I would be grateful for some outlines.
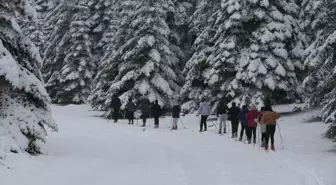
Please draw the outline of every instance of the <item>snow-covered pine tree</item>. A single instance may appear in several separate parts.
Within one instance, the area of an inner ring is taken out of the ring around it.
[[[115,31],[116,19],[119,17],[116,11],[117,5],[119,0],[90,0],[88,4],[91,10],[90,21],[91,36],[92,48],[92,53],[97,63],[99,62],[104,54],[108,52],[108,48],[110,44],[111,37],[113,37]]]
[[[298,2],[297,2],[300,7],[300,11],[299,18],[301,33],[303,33],[298,36],[300,36],[304,46],[306,49],[315,39],[315,33],[313,27],[316,27],[316,20],[320,18],[317,17],[321,15],[319,13],[321,10],[321,1],[319,0],[298,0]]]
[[[206,80],[210,87],[212,87],[212,96],[217,98],[212,100],[215,101],[220,97],[226,97],[229,102],[237,94],[231,94],[230,90],[231,86],[235,83],[235,77],[237,70],[237,66],[240,55],[248,43],[248,36],[245,30],[244,25],[244,14],[246,14],[246,10],[244,9],[244,5],[242,0],[221,0],[221,8],[217,10],[215,14],[216,18],[215,24],[216,32],[213,39],[215,42],[212,53],[207,60],[208,68],[204,70]]]
[[[45,21],[44,19],[46,14],[52,10],[54,4],[53,1],[47,0],[29,0],[31,3],[31,7],[27,6],[29,5],[23,5],[29,7],[29,11],[35,12],[30,16],[24,16],[18,17],[17,21],[22,28],[24,35],[28,36],[39,50],[42,57],[43,57],[43,52],[45,48],[44,47],[47,40],[47,36],[44,31],[45,27]]]
[[[246,45],[246,49],[241,51],[241,55],[238,61],[239,68],[236,77],[237,81],[232,87],[233,93],[239,92],[243,92],[240,99],[246,99],[248,104],[250,99],[254,100],[259,99],[257,103],[261,103],[261,96],[265,95],[272,96],[277,100],[292,100],[294,95],[301,91],[300,86],[300,82],[296,76],[303,68],[301,61],[303,53],[303,47],[298,37],[299,30],[298,19],[299,8],[293,0],[282,1],[278,0],[247,0],[246,5],[248,12],[244,26],[250,37],[249,41]]]
[[[64,1],[57,11],[55,19],[59,20],[55,23],[56,28],[51,37],[52,39],[46,51],[44,68],[46,83],[46,87],[53,101],[53,102],[61,104],[71,104],[69,103],[78,104],[85,103],[90,93],[91,85],[91,81],[94,76],[96,63],[92,61],[91,49],[92,45],[89,37],[90,31],[90,24],[88,20],[90,16],[90,10],[86,1],[79,1],[75,4],[70,4]]]
[[[307,103],[312,107],[316,107],[323,106],[321,116],[324,122],[332,122],[329,130],[327,131],[326,136],[336,141],[336,70],[336,2],[331,0],[322,0],[321,9],[314,20],[315,23],[312,27],[316,35],[314,35],[315,40],[306,51],[307,57],[305,61],[305,65],[309,70],[309,74],[304,81],[303,84],[308,95]]]
[[[167,17],[168,13],[173,13],[174,5],[171,1],[163,0],[126,0],[117,5],[120,12],[120,18],[118,24],[118,29],[114,37],[114,44],[101,62],[98,74],[95,81],[96,86],[91,97],[91,103],[94,108],[107,111],[107,115],[111,111],[110,104],[113,95],[118,95],[124,104],[131,97],[137,100],[142,96],[146,96],[152,101],[159,100],[159,103],[165,107],[170,107],[170,97],[174,92],[179,91],[182,76],[178,66],[184,56],[179,56],[181,51],[177,52],[178,48],[170,38],[172,33],[167,22]]]
[[[203,70],[209,67],[206,61],[212,52],[215,42],[213,38],[217,30],[214,26],[217,18],[214,13],[220,8],[220,0],[212,1],[214,0],[199,0],[197,3],[195,12],[193,14],[190,19],[190,30],[189,34],[195,38],[192,48],[193,55],[188,61],[185,66],[183,72],[186,77],[186,81],[181,91],[183,102],[185,102],[182,106],[183,111],[192,111],[197,109],[199,103],[202,98],[211,96],[211,87],[206,83],[204,76],[209,75]]]
[[[36,48],[29,39],[24,36],[14,17],[18,10],[21,12],[30,13],[26,6],[28,2],[25,0],[20,0],[20,4],[15,4],[9,0],[0,0],[0,115],[1,119],[0,126],[0,143],[1,141],[0,151],[11,152],[15,152],[26,151],[30,153],[36,154],[40,152],[39,140],[45,142],[47,133],[45,125],[57,131],[57,126],[54,122],[51,116],[50,99],[43,85],[42,76],[40,70],[42,63],[41,58]]]

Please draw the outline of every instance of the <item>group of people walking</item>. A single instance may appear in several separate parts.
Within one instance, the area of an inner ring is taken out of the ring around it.
[[[271,140],[271,150],[275,150],[274,143],[274,136],[276,129],[276,123],[280,116],[279,114],[273,111],[270,105],[263,107],[258,111],[256,106],[253,104],[249,107],[243,104],[242,108],[237,107],[236,103],[232,101],[230,109],[224,99],[221,99],[218,104],[216,111],[217,116],[219,119],[219,127],[218,134],[226,134],[227,120],[231,121],[232,134],[231,138],[235,138],[240,141],[243,141],[244,133],[249,144],[253,143],[257,144],[257,128],[260,127],[261,137],[261,146],[268,150],[269,144],[269,140]],[[134,124],[134,113],[137,109],[141,111],[141,118],[143,121],[142,127],[146,127],[146,120],[149,118],[154,118],[154,128],[159,128],[159,118],[162,114],[162,109],[157,100],[152,103],[146,98],[142,98],[138,106],[136,106],[132,99],[129,99],[125,107],[124,117],[128,119],[130,124]],[[197,116],[201,114],[200,125],[200,132],[207,131],[207,120],[211,113],[211,108],[204,98],[198,109]],[[177,123],[180,117],[181,108],[175,101],[171,110],[172,114],[172,130],[177,130]],[[111,103],[113,110],[113,117],[115,122],[118,121],[121,105],[120,99],[116,96],[114,96]],[[241,130],[238,138],[238,134],[239,122]]]
[[[268,105],[264,107],[263,106],[259,112],[254,104],[252,104],[249,109],[247,105],[243,105],[241,109],[237,106],[235,102],[231,102],[231,108],[228,107],[224,99],[221,99],[218,104],[217,109],[216,107],[217,116],[219,119],[219,129],[218,133],[221,134],[226,133],[226,124],[227,120],[231,121],[232,134],[231,138],[235,138],[242,141],[245,133],[247,140],[249,144],[253,143],[257,143],[257,129],[260,125],[261,139],[261,146],[268,150],[269,146],[269,140],[271,140],[271,150],[275,150],[274,143],[274,136],[276,129],[276,123],[278,118],[279,120],[280,115],[272,110],[271,106]],[[201,115],[200,126],[200,132],[207,131],[207,126],[206,122],[209,115],[211,115],[211,108],[209,104],[208,105],[205,99],[201,102],[199,107],[197,115]],[[239,122],[241,126],[240,134],[238,139],[238,132]]]
[[[146,126],[147,119],[152,118],[154,118],[154,128],[159,128],[159,118],[162,114],[163,112],[161,107],[159,104],[158,100],[156,100],[152,103],[146,98],[142,98],[137,107],[131,98],[129,98],[127,103],[125,107],[124,117],[128,119],[129,123],[127,124],[134,124],[134,117],[135,119],[134,113],[138,110],[140,110],[141,114],[141,118],[143,122],[142,127]],[[113,113],[112,116],[114,120],[115,124],[118,120],[120,113],[123,114],[120,110],[121,106],[121,100],[116,96],[114,96],[112,100],[111,105],[113,109]],[[172,130],[177,130],[177,123],[180,116],[181,109],[179,105],[175,102],[172,108],[172,113],[173,123]]]

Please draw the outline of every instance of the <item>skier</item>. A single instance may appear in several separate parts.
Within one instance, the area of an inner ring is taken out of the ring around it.
[[[210,106],[209,105],[206,101],[206,99],[203,99],[199,107],[198,111],[197,116],[200,115],[201,115],[200,128],[199,132],[206,131],[207,131],[207,122],[206,124],[207,119],[211,112]],[[204,125],[204,129],[203,131],[203,127]]]
[[[143,123],[142,127],[145,127],[146,125],[146,120],[149,116],[150,112],[150,103],[148,99],[144,97],[145,98],[142,98],[139,108],[140,108],[142,114],[141,117],[143,121]]]
[[[265,124],[266,126],[266,131],[265,146],[265,150],[268,150],[268,147],[269,139],[271,139],[271,150],[275,151],[274,142],[274,136],[276,129],[276,122],[280,117],[280,115],[278,113],[271,111],[271,107],[267,106],[266,109],[263,114],[261,120],[261,124]]]
[[[258,121],[260,125],[261,139],[261,147],[264,147],[265,146],[266,130],[266,125],[264,124],[260,124],[262,116],[264,112],[265,110],[266,112],[266,107],[262,107],[261,109],[261,113],[259,114]]]
[[[134,112],[136,109],[136,107],[134,103],[133,103],[131,98],[129,98],[128,103],[126,105],[126,111],[127,109],[126,114],[127,119],[128,117],[129,123],[130,124],[134,124]]]
[[[247,136],[248,118],[247,120],[246,115],[249,111],[247,107],[247,105],[244,105],[241,110],[239,116],[241,124],[241,129],[239,141],[242,141],[244,133],[244,130]]]
[[[252,136],[253,134],[253,143],[256,143],[256,133],[257,123],[256,121],[259,116],[259,112],[257,110],[255,105],[253,104],[251,105],[251,109],[246,115],[247,120],[248,118],[248,125],[247,130],[248,144],[251,144]]]
[[[172,111],[172,115],[173,123],[172,130],[177,130],[178,127],[177,126],[178,120],[180,117],[181,108],[180,105],[179,106],[177,102],[174,102],[173,105]]]
[[[121,102],[117,95],[114,95],[112,100],[111,105],[113,109],[113,118],[115,123],[119,122],[118,121],[119,113],[121,105]]]
[[[219,117],[219,134],[222,134],[222,127],[223,129],[223,133],[226,133],[226,122],[228,117],[228,113],[229,109],[224,100],[225,99],[221,99],[218,104],[217,111],[217,117]]]
[[[160,105],[158,104],[158,100],[155,100],[155,104],[152,105],[151,109],[151,113],[154,118],[154,123],[155,127],[153,128],[158,128],[159,126],[159,118],[161,114],[161,110],[162,112]]]
[[[231,121],[232,129],[232,136],[231,138],[237,137],[238,128],[239,124],[239,120],[240,108],[237,107],[235,102],[232,102],[232,105],[229,111],[229,116]]]

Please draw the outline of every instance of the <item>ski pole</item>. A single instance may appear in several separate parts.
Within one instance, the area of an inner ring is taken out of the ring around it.
[[[260,145],[261,147],[260,140],[260,124],[259,126],[257,125],[258,139],[258,151],[260,151]]]
[[[179,118],[184,128],[185,130],[186,128],[184,124],[182,119],[180,118]]]
[[[216,124],[212,121],[211,120],[212,123],[215,127],[217,131],[218,133],[219,131],[219,130]]]
[[[285,149],[283,141],[281,132],[279,124],[277,124],[280,136],[280,138],[282,143],[283,149]]]

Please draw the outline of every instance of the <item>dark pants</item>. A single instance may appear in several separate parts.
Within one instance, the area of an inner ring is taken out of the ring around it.
[[[252,134],[253,136],[253,140],[256,141],[256,127],[252,126],[254,127],[247,127],[247,136],[248,140],[251,140],[252,138]]]
[[[159,124],[159,116],[154,116],[154,123],[157,127]]]
[[[134,124],[134,112],[132,111],[127,111],[126,114],[127,119],[128,117],[129,123],[130,124]]]
[[[266,134],[265,132],[266,136],[265,138],[266,144],[267,146],[269,142],[269,139],[271,139],[271,144],[274,145],[274,136],[276,129],[276,125],[266,125]]]
[[[241,130],[240,135],[240,139],[242,139],[244,134],[244,130],[246,133],[247,136],[247,126],[242,124],[241,125]]]
[[[237,120],[231,120],[232,130],[232,135],[233,135],[237,136],[239,123],[239,122],[238,118]]]
[[[146,124],[146,121],[149,116],[150,115],[146,113],[142,113],[141,117],[143,121],[143,126],[147,125]]]
[[[204,127],[204,131],[208,130],[207,129],[207,123],[206,123],[208,116],[204,115],[202,115],[201,118],[200,127],[200,131],[203,131],[203,125]]]
[[[113,118],[116,123],[118,121],[119,113],[120,109],[114,109],[113,114]]]
[[[266,133],[262,133],[261,136],[261,142],[264,143],[266,142]]]

